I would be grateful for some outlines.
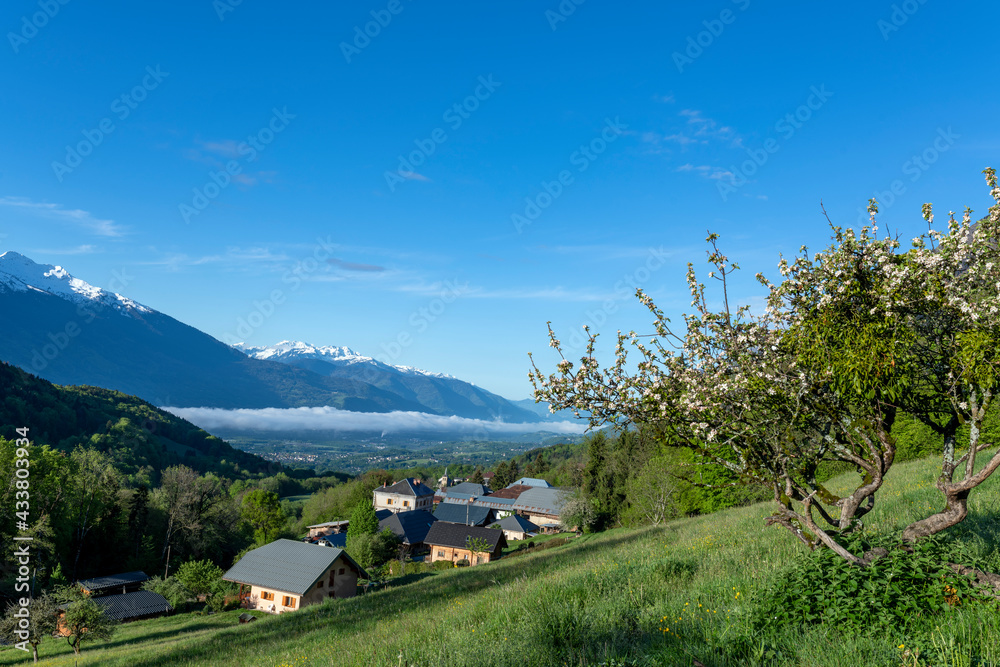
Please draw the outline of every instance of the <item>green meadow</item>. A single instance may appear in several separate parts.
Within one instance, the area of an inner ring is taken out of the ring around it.
[[[310,666],[315,665],[400,666],[669,665],[741,666],[866,666],[870,665],[964,667],[1000,666],[1000,613],[995,603],[944,603],[944,598],[915,613],[915,623],[851,629],[835,623],[771,623],[760,615],[767,597],[782,588],[789,567],[807,552],[786,530],[763,525],[771,506],[761,504],[639,529],[618,529],[568,540],[565,545],[539,549],[483,566],[412,574],[391,581],[389,588],[352,599],[331,601],[280,617],[262,616],[255,624],[237,625],[238,611],[211,615],[184,614],[124,625],[110,641],[86,645],[78,664],[128,667],[204,665]],[[875,510],[867,516],[868,530],[889,535],[938,505],[941,499],[933,484],[936,460],[920,460],[894,466]],[[947,537],[977,564],[998,563],[1000,484],[991,479],[970,499],[970,517]],[[42,644],[43,665],[77,665],[63,639]],[[30,664],[30,655],[8,647],[0,649],[0,665]]]

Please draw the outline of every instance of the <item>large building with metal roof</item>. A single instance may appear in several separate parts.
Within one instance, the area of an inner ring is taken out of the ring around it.
[[[342,549],[324,547],[286,539],[281,539],[248,552],[222,578],[240,584],[240,597],[246,607],[274,613],[293,611],[309,604],[317,603],[328,597],[352,597],[356,594],[358,578],[368,578],[367,573]]]

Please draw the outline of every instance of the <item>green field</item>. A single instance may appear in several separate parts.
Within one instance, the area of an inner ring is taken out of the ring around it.
[[[280,617],[265,617],[251,625],[237,626],[236,612],[210,616],[183,615],[125,625],[111,641],[86,647],[78,664],[127,667],[201,665],[307,666],[312,665],[467,665],[471,667],[554,665],[692,665],[695,658],[708,667],[728,665],[782,665],[863,667],[868,665],[966,667],[1000,666],[1000,613],[995,606],[960,606],[940,613],[937,634],[916,646],[905,630],[837,634],[837,628],[822,625],[752,629],[749,622],[755,603],[803,547],[782,529],[763,527],[771,508],[760,505],[675,521],[660,528],[620,529],[569,540],[567,544],[476,567],[410,575],[394,581],[390,588],[349,600],[331,601]],[[898,530],[939,502],[933,461],[918,461],[895,466],[868,524],[882,531]],[[958,531],[973,551],[994,559],[1000,534],[1000,483],[993,479],[970,500],[971,516]],[[63,640],[41,646],[46,665],[74,665],[73,657]],[[0,649],[0,665],[30,663],[30,656],[9,648]],[[903,662],[904,650],[921,649],[920,662]]]

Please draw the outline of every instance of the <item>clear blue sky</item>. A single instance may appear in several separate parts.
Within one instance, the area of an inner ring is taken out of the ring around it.
[[[820,201],[837,224],[854,225],[868,198],[884,191],[882,225],[911,238],[923,229],[919,206],[984,211],[990,200],[979,171],[1000,164],[1000,93],[995,83],[997,5],[993,3],[906,2],[770,3],[754,0],[683,3],[382,1],[307,5],[247,0],[182,0],[160,3],[9,0],[0,14],[0,129],[0,250],[12,249],[151,306],[219,338],[263,345],[286,339],[349,347],[397,363],[453,374],[514,399],[529,395],[527,351],[552,368],[544,323],[551,319],[565,343],[586,322],[611,336],[616,329],[649,331],[649,316],[630,295],[629,281],[641,283],[668,312],[679,315],[688,303],[683,277],[688,260],[703,267],[705,230],[721,233],[723,248],[746,269],[733,291],[744,301],[760,293],[751,276],[760,269],[773,275],[779,253],[824,245],[829,236]]]

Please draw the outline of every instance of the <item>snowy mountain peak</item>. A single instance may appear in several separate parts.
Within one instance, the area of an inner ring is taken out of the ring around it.
[[[0,288],[12,291],[31,291],[45,293],[82,304],[100,303],[126,313],[131,310],[148,313],[152,310],[116,293],[109,292],[74,277],[60,266],[38,264],[29,258],[14,251],[7,251],[0,255]]]
[[[393,369],[402,374],[454,379],[451,375],[435,373],[411,367],[386,364],[371,357],[362,355],[347,347],[339,346],[316,346],[303,342],[285,340],[270,346],[251,346],[244,343],[238,343],[232,346],[252,358],[277,361],[289,361],[297,359],[314,359],[338,365],[365,363]]]

